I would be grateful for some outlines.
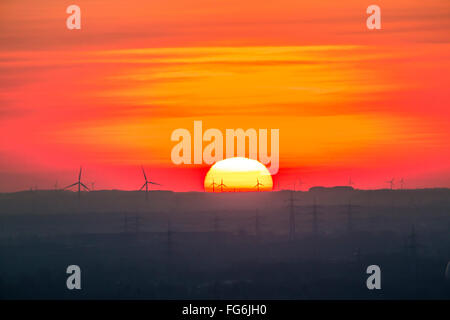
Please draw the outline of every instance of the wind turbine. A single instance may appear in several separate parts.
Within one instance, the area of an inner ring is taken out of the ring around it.
[[[145,181],[145,182],[139,190],[140,191],[145,187],[146,196],[146,200],[148,200],[148,185],[151,184],[157,185],[161,186],[161,184],[152,181],[148,181],[146,175],[145,171],[142,165],[142,170]]]
[[[259,193],[260,189],[259,186],[263,186],[264,185],[260,183],[258,177],[257,180],[257,184],[253,187],[256,187]]]
[[[352,186],[353,184],[354,186],[354,182],[350,176],[349,178],[348,184],[351,188]]]
[[[80,165],[80,169],[78,177],[78,181],[64,188],[65,189],[66,189],[70,188],[74,186],[78,186],[78,198],[80,198],[81,191],[81,187],[82,187],[89,191],[89,188],[81,182],[82,168]]]
[[[303,179],[299,179],[298,182],[299,188],[299,192],[301,190],[301,186],[305,183],[301,180]]]
[[[386,183],[390,184],[390,189],[392,190],[394,186],[394,178],[393,178],[390,180],[386,181]]]
[[[404,178],[401,178],[400,181],[399,180],[401,186],[400,189],[403,189],[404,182]]]
[[[223,192],[223,187],[225,187],[227,186],[223,184],[223,179],[221,179],[221,184],[217,185],[217,186],[221,188],[221,192]]]
[[[218,186],[217,182],[216,184],[213,177],[213,181],[211,185],[209,185],[213,187],[213,194],[215,191],[215,186]]]

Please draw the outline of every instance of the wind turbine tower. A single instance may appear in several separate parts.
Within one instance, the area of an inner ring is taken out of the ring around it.
[[[80,199],[81,191],[82,186],[84,189],[89,191],[89,188],[81,182],[82,171],[82,167],[80,165],[80,169],[78,177],[78,181],[64,188],[65,189],[72,188],[70,187],[77,186],[78,188],[78,199]]]
[[[150,184],[157,185],[161,186],[161,184],[151,181],[148,180],[144,169],[142,165],[142,170],[145,181],[145,182],[139,190],[140,192],[145,186],[146,200],[148,200],[148,185]]]
[[[348,184],[351,188],[354,184],[354,182],[350,176],[348,183]]]
[[[260,186],[262,186],[264,185],[260,183],[258,177],[257,180],[257,184],[253,187],[256,187],[258,192],[260,192]]]
[[[216,186],[220,187],[221,192],[223,192],[223,187],[227,187],[225,186],[227,185],[223,184],[223,179],[221,179],[221,184],[220,184]]]
[[[390,180],[386,181],[386,184],[387,182],[390,186],[390,189],[393,190],[394,186],[394,178],[393,178]]]
[[[212,186],[213,190],[213,194],[215,191],[215,186],[218,186],[217,182],[216,184],[213,177],[213,181],[211,185],[209,186]]]
[[[301,188],[304,183],[301,178],[300,180],[299,178],[298,183],[299,187],[298,190],[301,191]]]

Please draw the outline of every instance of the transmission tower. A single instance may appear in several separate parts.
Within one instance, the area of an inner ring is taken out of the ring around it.
[[[294,193],[292,190],[290,193],[290,198],[288,199],[289,217],[289,240],[292,241],[295,239],[296,231],[296,214],[295,210],[298,206],[295,205]]]

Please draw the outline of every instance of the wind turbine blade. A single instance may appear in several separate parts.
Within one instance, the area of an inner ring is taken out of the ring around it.
[[[72,184],[68,186],[67,186],[64,188],[62,189],[66,189],[72,187],[79,184],[77,183],[79,182],[77,182]]]
[[[149,181],[150,185],[151,184],[162,186],[161,184],[154,182]]]
[[[90,191],[90,190],[87,186],[80,182],[80,185],[84,187],[86,190]]]
[[[142,171],[145,179],[146,182],[147,180],[147,179],[144,169],[143,165],[142,167]]]
[[[81,179],[82,171],[82,167],[80,165],[80,168],[78,180],[79,182]]]
[[[147,182],[143,184],[143,186],[138,190],[140,191],[146,186]]]

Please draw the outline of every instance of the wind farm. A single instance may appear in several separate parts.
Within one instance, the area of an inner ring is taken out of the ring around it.
[[[375,300],[450,300],[450,120],[449,1],[385,1],[373,4],[358,0],[337,2],[329,0],[229,1],[176,0],[78,1],[72,4],[52,0],[30,1],[1,1],[0,107],[0,300],[180,300],[189,304],[191,300]],[[273,313],[266,314],[272,319],[289,319]],[[298,307],[297,318],[307,314]]]

